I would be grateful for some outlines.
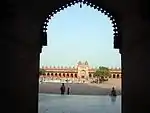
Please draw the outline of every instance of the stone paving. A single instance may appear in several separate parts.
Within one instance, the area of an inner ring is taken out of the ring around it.
[[[39,113],[121,113],[121,96],[117,96],[117,98],[113,98],[109,96],[102,96],[82,95],[66,95],[44,94],[39,94]]]
[[[102,84],[98,85],[94,84],[67,84],[69,85],[65,84],[66,88],[68,85],[71,89],[71,95],[109,95],[112,87],[113,85]],[[47,93],[56,94],[60,94],[60,89],[61,83],[42,83],[44,84],[40,84],[39,87],[39,92],[42,93]],[[117,89],[117,94],[120,94],[121,92],[121,90],[119,89]]]

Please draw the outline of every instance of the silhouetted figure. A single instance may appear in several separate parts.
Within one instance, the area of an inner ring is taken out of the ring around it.
[[[65,91],[65,86],[63,82],[62,85],[60,89],[61,90],[61,94],[64,95]]]
[[[70,93],[70,88],[68,86],[67,91],[68,96]]]
[[[117,96],[116,91],[114,87],[112,87],[111,94],[109,95],[113,96]]]

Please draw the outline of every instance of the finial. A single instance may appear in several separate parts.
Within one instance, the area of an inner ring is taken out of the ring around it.
[[[82,8],[82,3],[80,3],[80,8]]]
[[[82,6],[83,0],[81,0],[80,3],[80,8],[82,8]]]

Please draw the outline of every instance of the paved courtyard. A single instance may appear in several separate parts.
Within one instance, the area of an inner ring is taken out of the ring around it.
[[[106,82],[105,82],[102,84],[74,84],[76,83],[72,84],[65,84],[66,88],[68,85],[71,89],[71,95],[106,95],[110,94],[110,92],[112,87],[115,86],[116,90],[117,90],[117,94],[121,94],[121,80],[113,79],[111,80],[110,80]],[[61,83],[42,83],[44,84],[40,84],[39,87],[39,92],[42,93],[60,94],[60,89]]]
[[[56,94],[58,95],[52,94],[39,94],[39,113],[121,113],[121,96],[119,96],[115,99],[116,98],[112,98],[109,96],[102,96],[82,95],[62,95]]]

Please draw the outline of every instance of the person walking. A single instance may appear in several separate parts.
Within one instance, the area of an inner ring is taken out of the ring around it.
[[[68,87],[67,90],[67,94],[70,95],[70,87]]]
[[[63,82],[61,88],[60,86],[61,95],[64,95],[65,91],[65,86]]]

